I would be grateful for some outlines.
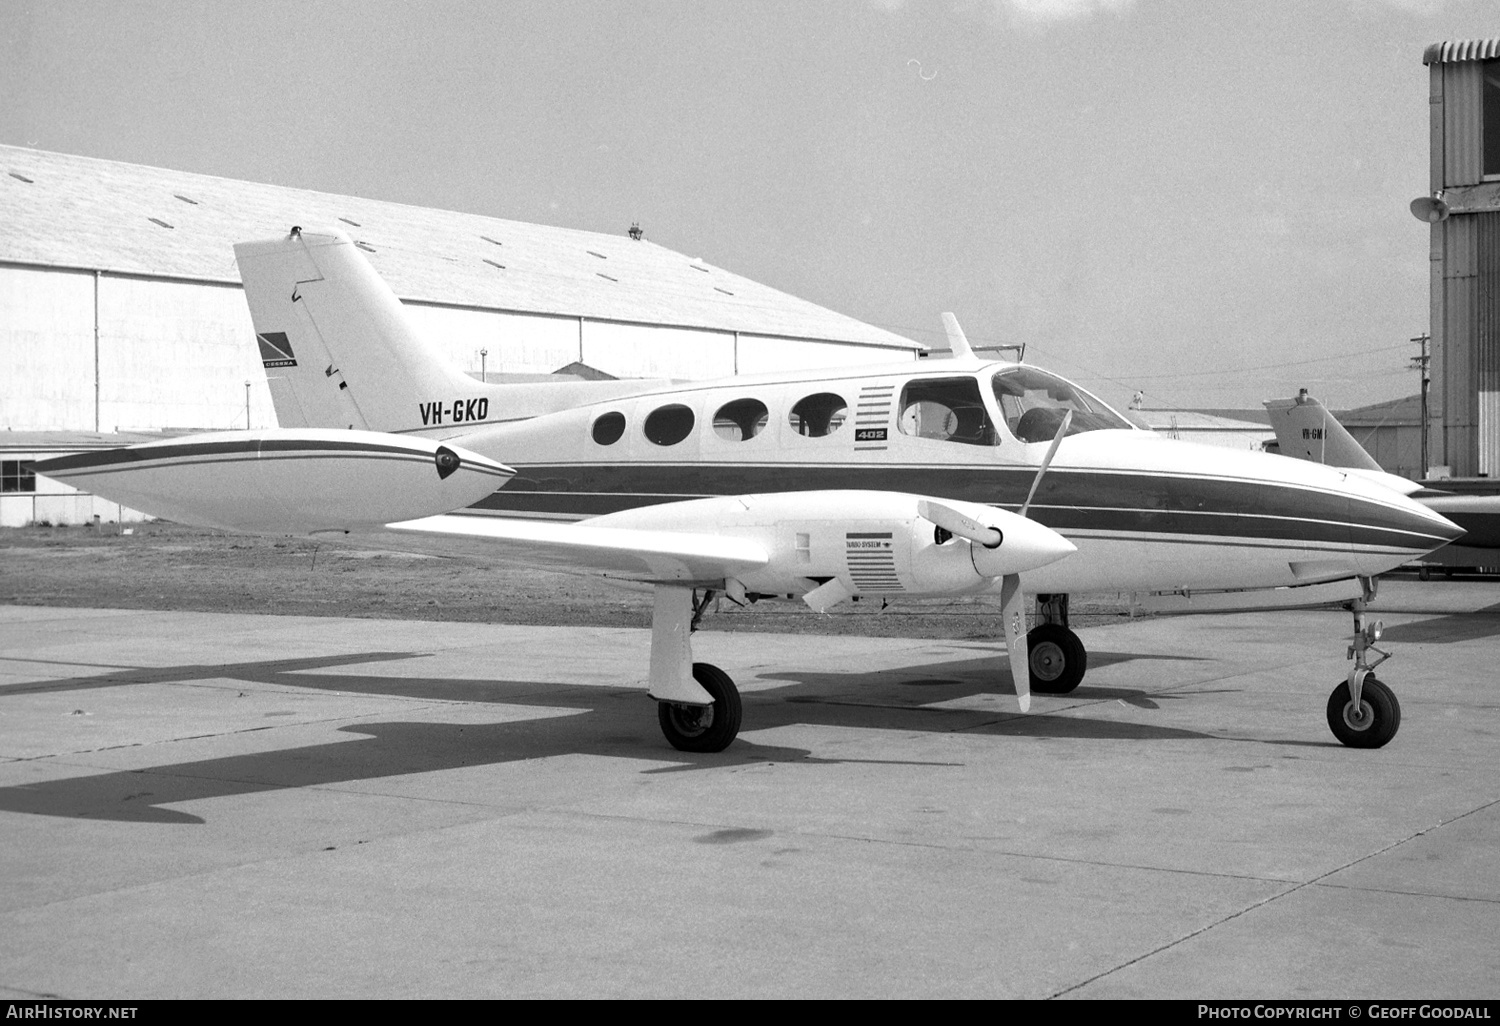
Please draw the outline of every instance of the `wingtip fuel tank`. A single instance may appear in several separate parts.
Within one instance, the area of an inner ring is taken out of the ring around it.
[[[470,505],[497,490],[515,474],[511,468],[466,449],[428,439],[371,432],[316,429],[272,430],[200,434],[104,451],[60,457],[37,463],[37,472],[157,517],[184,523],[238,531],[295,534],[358,529],[447,512]]]

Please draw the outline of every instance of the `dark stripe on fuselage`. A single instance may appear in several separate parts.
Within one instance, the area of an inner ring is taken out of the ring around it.
[[[1361,546],[1432,547],[1446,540],[1440,526],[1416,521],[1410,512],[1343,494],[1274,483],[1186,476],[1053,469],[1043,478],[1031,512],[1036,520],[1059,531],[1095,531],[1256,538]],[[591,516],[666,502],[710,496],[842,489],[899,491],[983,503],[1015,510],[1024,502],[1036,472],[1027,468],[789,465],[616,463],[580,465],[521,465],[510,484],[472,507],[495,512]],[[1351,503],[1358,504],[1357,517],[1351,517]]]
[[[322,454],[389,454],[410,457],[432,458],[422,450],[386,444],[362,442],[286,440],[282,439],[242,439],[232,440],[129,447],[59,457],[44,461],[48,469],[58,471],[89,470],[138,463],[218,455],[252,455],[264,452]]]
[[[45,475],[69,474],[74,476],[111,471],[131,465],[198,466],[259,460],[277,461],[342,458],[353,455],[371,458],[408,460],[430,464],[435,455],[424,450],[380,443],[273,439],[269,440],[241,440],[130,447],[58,457],[39,462],[35,470]],[[467,470],[505,479],[507,474],[483,465],[462,461]]]

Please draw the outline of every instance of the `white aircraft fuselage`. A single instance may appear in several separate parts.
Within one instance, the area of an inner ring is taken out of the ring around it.
[[[1028,515],[1074,543],[1077,553],[1026,573],[1026,591],[1041,593],[1282,587],[1381,573],[1450,538],[1453,530],[1418,504],[1357,475],[1266,455],[1174,441],[1134,427],[1084,390],[1037,368],[1010,363],[938,359],[878,367],[737,377],[651,391],[510,423],[431,433],[514,467],[517,476],[463,514],[590,521],[598,525],[751,532],[789,551],[811,530],[806,563],[782,562],[747,588],[781,594],[806,591],[808,579],[844,577],[854,594],[908,595],[999,590],[993,577],[964,581],[935,567],[947,553],[921,525],[901,525],[917,533],[880,577],[859,573],[848,534],[865,533],[809,507],[804,518],[779,507],[773,524],[731,502],[705,506],[690,499],[831,491],[900,491],[1018,510],[1026,499],[1051,441],[1046,424],[1026,442],[1015,431],[1024,411],[1003,408],[993,382],[1052,383],[1097,426],[1063,438],[1033,500]],[[828,426],[792,413],[811,396],[839,412]],[[843,511],[843,520],[858,520],[858,508]],[[963,400],[979,407],[952,412]]]

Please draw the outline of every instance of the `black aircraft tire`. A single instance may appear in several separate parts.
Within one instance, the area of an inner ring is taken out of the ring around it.
[[[1087,668],[1087,652],[1081,640],[1069,629],[1057,624],[1038,624],[1027,635],[1030,675],[1030,689],[1033,693],[1048,694],[1064,694],[1072,692],[1083,679]]]
[[[658,702],[659,723],[666,738],[673,747],[683,752],[712,753],[723,751],[733,742],[739,731],[742,719],[742,705],[739,693],[731,678],[716,666],[705,663],[693,663],[693,677],[714,699],[713,705],[706,707]]]
[[[1383,747],[1395,736],[1399,728],[1401,715],[1399,702],[1391,689],[1372,675],[1366,675],[1361,690],[1361,715],[1355,717],[1347,681],[1340,683],[1331,693],[1327,707],[1327,721],[1332,732],[1341,743],[1349,747],[1371,749]]]

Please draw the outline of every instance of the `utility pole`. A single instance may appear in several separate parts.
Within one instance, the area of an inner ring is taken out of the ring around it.
[[[1429,466],[1429,424],[1428,401],[1430,382],[1430,355],[1429,351],[1430,335],[1426,333],[1408,340],[1420,344],[1420,355],[1411,358],[1409,369],[1418,369],[1421,376],[1420,402],[1421,414],[1421,466],[1417,478],[1421,480],[1427,477]]]

